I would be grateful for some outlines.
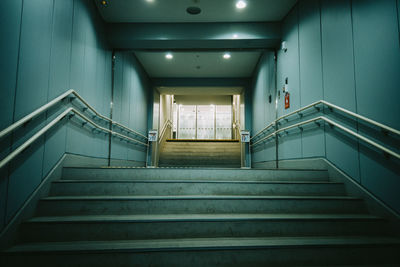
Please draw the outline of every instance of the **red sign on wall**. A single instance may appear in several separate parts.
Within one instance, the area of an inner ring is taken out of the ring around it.
[[[291,108],[290,107],[290,94],[287,92],[285,95],[285,109]]]

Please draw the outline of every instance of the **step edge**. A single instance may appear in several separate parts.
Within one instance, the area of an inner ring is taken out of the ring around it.
[[[327,248],[350,247],[368,247],[391,246],[400,246],[400,239],[387,237],[367,237],[363,236],[349,237],[338,236],[340,237],[288,237],[266,238],[202,238],[180,239],[155,239],[143,240],[89,241],[55,242],[47,242],[23,244],[12,247],[4,251],[5,254],[22,253],[60,253],[64,252],[68,253],[73,252],[85,253],[96,252],[108,253],[123,252],[160,251],[217,250],[263,249],[274,248]],[[193,243],[190,245],[185,243]],[[249,244],[242,244],[245,242]]]

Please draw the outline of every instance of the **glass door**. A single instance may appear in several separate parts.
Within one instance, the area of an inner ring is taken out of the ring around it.
[[[232,139],[232,106],[230,105],[217,105],[216,108],[216,139]]]
[[[232,123],[233,125],[232,105],[176,105],[177,112],[174,111],[174,132],[177,130],[178,139],[232,139]],[[178,123],[175,123],[176,119]]]
[[[178,139],[196,139],[196,106],[194,105],[179,105],[178,126]]]
[[[215,130],[214,132],[215,127],[214,123],[215,117],[215,106],[213,105],[198,105],[197,108],[197,139],[215,139]]]

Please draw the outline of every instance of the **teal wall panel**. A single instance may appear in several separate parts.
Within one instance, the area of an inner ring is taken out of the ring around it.
[[[399,190],[400,186],[399,175],[399,161],[388,160],[381,152],[369,147],[360,147],[360,162],[361,184],[369,191],[375,195],[390,207],[394,209],[398,212],[400,212],[400,199]]]
[[[277,83],[278,88],[281,92],[280,97],[278,97],[278,107],[277,111],[279,117],[300,108],[300,81],[299,58],[299,9],[297,4],[284,20],[282,28],[282,41],[285,41],[287,45],[287,52],[279,50],[278,54]],[[278,149],[279,159],[289,159],[302,157],[302,150],[301,133],[292,133],[291,136],[283,136],[279,138],[279,147]],[[284,109],[284,96],[282,93],[282,88],[285,84],[285,79],[288,78],[288,83],[290,95],[290,109]]]
[[[72,37],[71,43],[70,76],[70,88],[76,90],[80,95],[84,96],[85,72],[85,57],[86,35],[86,31],[85,18],[87,15],[85,11],[84,1],[74,1],[73,14]],[[77,154],[84,154],[84,148],[87,140],[86,135],[86,131],[78,129],[79,125],[69,123],[67,130],[67,139],[66,152]]]
[[[26,115],[33,110],[46,103],[48,90],[49,71],[52,23],[53,0],[39,0],[37,1],[24,1],[22,16],[20,52],[18,64],[18,71],[15,108],[15,114],[14,119],[17,120]]]
[[[320,4],[318,0],[308,0],[299,2],[299,42],[300,64],[300,95],[301,105],[304,106],[310,104],[323,98],[322,66],[321,49]]]
[[[19,54],[15,104],[14,113],[14,121],[18,120],[33,110],[39,107],[47,102],[50,64],[50,58],[53,12],[53,0],[41,0],[37,2],[29,1],[23,1],[20,37],[20,49]],[[41,181],[43,172],[44,137],[42,137],[31,147],[22,153],[18,158],[18,164],[15,160],[10,166],[6,222],[9,222],[12,217],[29,196],[32,191]],[[32,135],[29,130],[39,130],[44,124],[42,120],[34,119],[28,126],[14,134],[14,139],[19,140],[14,142],[13,148],[15,148]]]
[[[351,111],[356,112],[354,65],[352,27],[351,8],[351,4],[349,0],[331,1],[327,0],[323,0],[321,7],[322,41],[323,67],[324,95],[326,101],[343,107]],[[341,133],[327,127],[326,132],[326,157],[333,163],[359,182],[359,169],[358,146],[357,141]],[[347,120],[340,120],[353,129],[356,129],[356,124]]]
[[[397,4],[395,0],[369,1],[352,1],[353,21],[355,66],[357,110],[360,114],[400,130],[400,106],[398,102],[400,95],[399,87],[400,81],[400,59],[398,13],[396,12]],[[400,213],[400,196],[397,189],[400,188],[400,171],[399,162],[394,166],[394,159],[384,157],[381,152],[376,153],[364,143],[360,143],[360,162],[361,184],[391,206],[396,208]],[[384,137],[379,131],[370,134],[361,124],[359,128],[364,133],[375,138]],[[374,29],[374,35],[371,39],[371,29]]]
[[[275,104],[275,67],[274,52],[265,52],[260,59],[254,75],[254,77],[251,88],[252,94],[252,128],[251,130],[253,135],[260,131],[262,129],[276,117]],[[275,148],[271,142],[270,142],[254,147],[252,158],[253,163],[275,160]],[[269,97],[271,94],[271,103],[269,103]]]
[[[340,0],[336,1],[322,0],[322,15],[321,19],[322,27],[322,42],[324,93],[325,100],[334,104],[340,104],[341,106],[354,112],[356,111],[355,96],[354,66],[353,53],[352,24],[350,0]]]
[[[147,109],[149,86],[149,79],[136,58],[133,53],[125,52],[116,52],[116,63],[114,87],[114,102],[115,106],[113,119],[118,122],[127,126],[144,135],[146,135],[147,129]],[[133,160],[143,162],[145,161],[146,151],[143,146],[133,144],[125,141],[121,141],[117,138],[113,138],[111,154],[113,158],[125,160]]]
[[[291,109],[283,110],[283,93],[278,100],[278,116],[282,115],[313,102],[322,99],[400,130],[400,105],[396,102],[400,97],[400,63],[399,0],[384,0],[380,1],[368,0],[339,0],[335,1],[323,0],[300,0],[284,20],[282,30],[282,40],[287,42],[287,52],[278,50],[278,89],[281,91],[287,76],[291,98]],[[323,156],[351,177],[362,186],[395,210],[400,212],[400,196],[397,191],[400,186],[400,165],[398,161],[383,154],[337,128],[326,125],[318,130],[304,128],[303,132],[293,130],[279,138],[279,159],[301,158]],[[378,129],[374,129],[337,111],[332,111],[326,108],[321,113],[355,131],[379,141],[385,140],[392,149],[398,151],[398,139],[386,136]],[[313,116],[305,114],[303,118],[298,117],[282,123],[281,127]],[[265,102],[254,100],[253,111],[262,110]],[[261,158],[264,151],[255,151],[255,158]],[[263,97],[260,93],[255,91],[253,98]],[[266,119],[265,126],[272,120]],[[255,72],[257,82],[259,73]],[[256,128],[262,127],[255,123]]]
[[[320,0],[309,0],[299,2],[299,37],[300,91],[300,95],[301,107],[323,99],[322,63],[321,40],[321,27],[320,4]],[[325,142],[324,129],[314,127],[304,127],[305,130],[301,133],[302,140],[302,157],[308,157],[325,156]]]
[[[43,173],[42,172],[43,156],[44,146],[43,148],[44,138],[42,138],[30,147],[19,156],[18,159],[10,164],[10,174],[8,186],[6,216],[6,223],[9,223],[12,218],[18,210],[41,182]]]
[[[398,13],[397,17],[398,21],[398,25],[399,37],[399,46],[400,44],[400,0],[397,0],[397,5]]]
[[[53,17],[50,58],[49,84],[47,101],[51,101],[51,100],[65,92],[69,87],[70,66],[71,48],[72,24],[73,10],[73,1],[54,1]],[[46,139],[44,155],[43,174],[46,175],[62,156],[65,152],[66,140],[66,133],[65,120],[62,125],[60,125],[55,129],[46,135]],[[49,122],[56,117],[59,112],[48,112],[48,116],[47,121]],[[58,110],[61,106],[57,106],[54,110]]]
[[[111,52],[108,48],[103,35],[103,23],[93,2],[84,0],[65,1],[53,0],[41,0],[23,1],[7,0],[0,3],[0,30],[2,41],[0,45],[3,53],[3,59],[1,63],[1,74],[0,107],[5,116],[0,117],[0,129],[2,129],[64,92],[70,88],[77,90],[92,105],[101,113],[108,117],[110,110],[111,88]],[[100,157],[108,157],[108,135],[94,134],[88,128],[82,128],[77,119],[63,121],[38,140],[6,168],[2,169],[0,173],[0,231],[7,224],[52,168],[61,158],[65,152]],[[0,140],[0,154],[3,159],[5,152],[16,148],[61,112],[64,106],[69,105],[67,100],[31,121],[13,134],[11,138]],[[79,109],[79,105],[74,105]]]
[[[72,31],[70,69],[70,87],[74,89],[84,98],[100,113],[109,117],[110,110],[111,88],[110,78],[105,79],[105,75],[111,75],[111,52],[109,51],[105,42],[102,29],[104,25],[98,15],[93,3],[86,1],[75,1],[74,3]],[[108,135],[95,131],[93,132],[74,120],[67,126],[67,139],[66,152],[71,153],[97,157],[108,157]],[[103,121],[95,120],[99,125],[108,128],[108,124]],[[91,113],[87,113],[88,116],[91,117]]]
[[[14,102],[18,62],[20,33],[20,27],[22,7],[22,0],[6,0],[0,2],[0,38],[2,41],[0,43],[0,51],[2,51],[2,59],[0,62],[0,82],[1,86],[0,95],[0,112],[3,116],[0,116],[0,129],[3,129],[13,122]],[[7,199],[8,173],[8,169],[0,169],[0,230],[5,226],[5,214]],[[11,137],[7,137],[0,141],[0,158],[2,158],[9,152],[11,143]],[[2,40],[7,40],[6,42]]]
[[[7,42],[3,41],[0,42],[0,48],[3,52],[1,61],[0,62],[1,82],[2,90],[0,90],[0,111],[2,115],[0,118],[0,129],[2,129],[9,125],[13,121],[14,100],[17,72],[17,66],[19,50],[20,28],[22,4],[22,0],[8,0],[0,2],[0,36],[1,40],[8,40]]]
[[[357,90],[357,109],[358,113],[398,129],[400,128],[400,106],[397,102],[400,97],[400,90],[398,90],[400,82],[400,60],[399,37],[398,24],[396,8],[396,0],[383,0],[379,1],[367,0],[354,0],[352,8],[353,12],[354,49],[355,57],[355,70]],[[374,29],[373,34],[373,38],[371,35],[371,29]],[[390,97],[384,97],[386,93]]]

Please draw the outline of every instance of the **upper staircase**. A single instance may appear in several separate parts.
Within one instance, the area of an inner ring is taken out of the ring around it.
[[[24,266],[28,264],[36,266],[366,266],[400,266],[400,239],[394,236],[387,220],[369,213],[363,200],[346,194],[344,184],[330,181],[327,170],[269,170],[162,168],[156,169],[134,168],[64,168],[62,179],[52,183],[50,195],[41,199],[35,216],[21,225],[19,243],[3,252],[1,266]]]
[[[159,165],[161,167],[175,167],[179,166],[202,167],[213,167],[236,168],[241,168],[241,159],[240,144],[238,140],[190,140],[172,139],[166,141],[160,150]]]

